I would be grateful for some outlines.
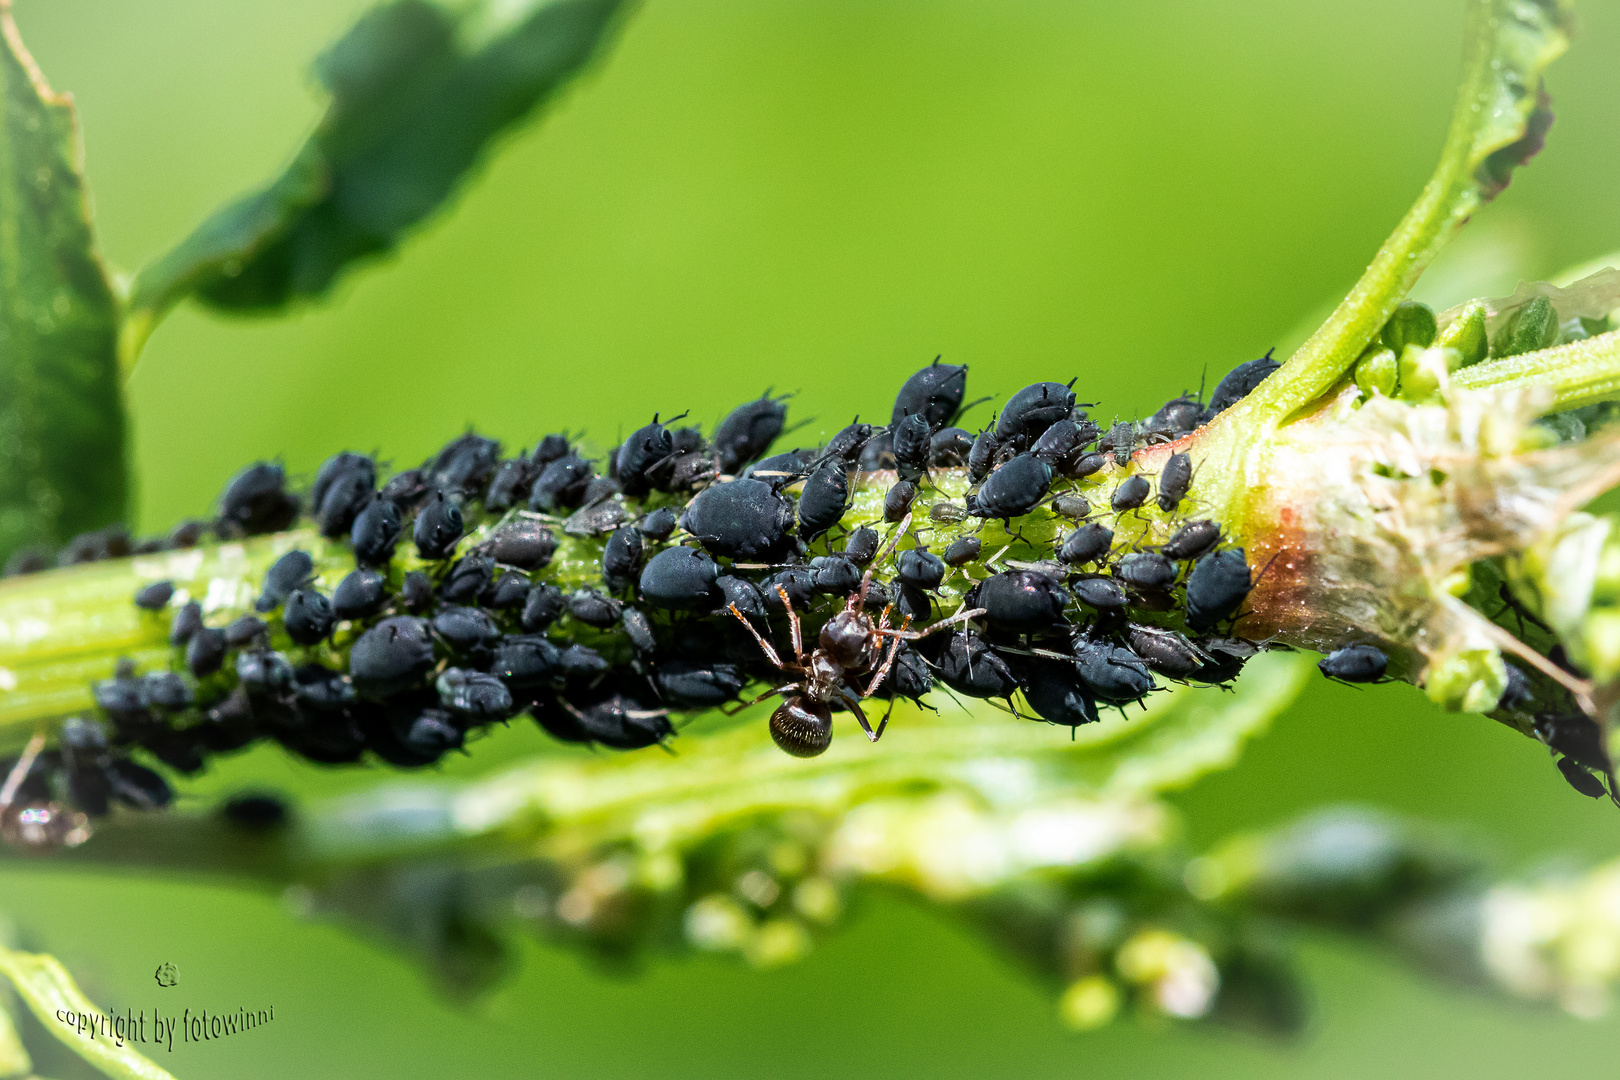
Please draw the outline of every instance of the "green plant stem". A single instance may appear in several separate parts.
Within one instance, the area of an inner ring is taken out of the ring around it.
[[[1620,398],[1620,331],[1614,331],[1583,340],[1524,354],[1491,360],[1465,369],[1452,376],[1452,386],[1467,390],[1510,389],[1535,386],[1551,388],[1555,396],[1547,411],[1561,411]]]
[[[1480,167],[1491,153],[1520,138],[1533,108],[1542,70],[1567,48],[1567,14],[1559,4],[1510,3],[1505,0],[1473,0],[1469,7],[1462,78],[1451,123],[1436,170],[1416,202],[1382,246],[1361,278],[1324,324],[1292,355],[1283,368],[1216,422],[1248,429],[1276,426],[1324,395],[1343,375],[1454,232],[1490,196],[1481,189]]]

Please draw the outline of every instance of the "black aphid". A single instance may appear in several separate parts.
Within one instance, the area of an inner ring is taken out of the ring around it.
[[[896,398],[891,419],[891,427],[896,427],[904,416],[913,415],[923,417],[931,432],[941,430],[951,423],[961,409],[966,387],[967,365],[941,364],[937,357],[933,363],[912,375],[903,385]]]
[[[1072,581],[1070,586],[1076,599],[1089,606],[1099,610],[1113,610],[1123,608],[1126,603],[1126,596],[1122,587],[1115,581],[1109,578],[1092,576],[1079,578]]]
[[[772,399],[767,396],[736,408],[722,420],[716,430],[713,441],[717,465],[721,473],[734,475],[745,465],[760,458],[783,429],[787,410],[781,403],[785,398]]]
[[[858,464],[861,472],[870,472],[893,469],[896,465],[892,449],[892,437],[889,431],[884,430],[874,433],[861,449]]]
[[[715,587],[720,568],[709,556],[694,548],[677,546],[660,551],[649,560],[640,575],[639,594],[643,600],[658,607],[681,609],[706,609],[714,606],[720,596]]]
[[[1129,628],[1127,639],[1132,650],[1149,669],[1171,678],[1184,679],[1193,675],[1205,664],[1205,658],[1185,637],[1172,631],[1134,625]]]
[[[423,466],[429,486],[453,495],[464,495],[482,491],[493,475],[499,460],[500,443],[468,432],[445,445],[431,463]]]
[[[858,588],[862,576],[860,568],[847,558],[838,555],[813,558],[811,565],[816,591],[827,595],[846,596]]]
[[[482,594],[481,601],[487,607],[497,610],[521,610],[527,602],[531,589],[531,583],[527,576],[520,571],[509,570],[502,573]]]
[[[220,812],[227,822],[236,827],[251,832],[267,831],[284,825],[289,817],[287,805],[279,796],[253,793],[230,796],[221,806]]]
[[[799,538],[807,543],[822,535],[839,522],[847,509],[849,500],[846,467],[842,462],[832,461],[820,467],[806,479],[798,500]]]
[[[1334,650],[1318,663],[1319,670],[1327,677],[1350,683],[1375,683],[1384,676],[1389,659],[1382,650],[1368,644],[1354,644]]]
[[[532,485],[528,504],[532,510],[553,513],[578,507],[584,500],[593,475],[591,464],[572,452],[548,462]]]
[[[481,551],[499,563],[530,571],[542,568],[550,562],[557,546],[554,534],[539,521],[519,516],[500,525],[480,547]]]
[[[723,608],[734,608],[747,618],[755,620],[764,620],[768,613],[764,605],[763,595],[759,587],[741,577],[726,575],[718,578],[714,584],[720,595],[719,605]]]
[[[976,498],[976,510],[978,517],[1009,519],[1029,513],[1047,493],[1053,477],[1052,467],[1032,454],[1020,454],[993,471],[979,488]]]
[[[440,674],[435,685],[441,705],[451,713],[473,722],[487,722],[501,720],[511,716],[514,710],[512,695],[502,680],[494,675],[452,667]]]
[[[619,602],[593,589],[583,588],[568,596],[568,611],[572,617],[585,624],[599,628],[610,628],[619,622],[622,606]]]
[[[770,579],[761,589],[766,606],[771,612],[784,613],[782,594],[786,594],[788,602],[797,610],[808,607],[815,594],[816,585],[814,572],[808,568],[790,568],[780,572]]]
[[[560,616],[566,605],[565,597],[557,586],[549,583],[541,583],[532,587],[520,615],[520,622],[524,630],[530,633],[539,633],[548,627]]]
[[[653,654],[658,648],[657,638],[650,620],[640,609],[632,606],[625,606],[621,613],[620,625],[638,653],[645,655]]]
[[[857,565],[863,567],[870,563],[875,556],[880,546],[880,538],[876,530],[863,526],[853,531],[846,540],[843,554]]]
[[[647,514],[637,526],[648,539],[658,541],[667,540],[673,533],[677,525],[676,511],[666,505],[656,509]]]
[[[1175,453],[1168,458],[1160,471],[1158,503],[1161,510],[1167,513],[1174,511],[1185,497],[1192,481],[1193,469],[1190,456],[1185,453]]]
[[[862,450],[867,442],[872,438],[874,429],[871,424],[862,423],[857,420],[840,431],[830,440],[817,459],[820,464],[835,462],[851,467],[858,465]]]
[[[791,532],[794,521],[794,505],[770,485],[758,480],[740,479],[706,488],[691,500],[680,524],[714,555],[747,561],[768,562],[778,561],[794,549]]]
[[[493,513],[504,513],[514,507],[526,504],[530,496],[534,482],[542,468],[529,459],[521,457],[500,462],[485,492],[483,501],[486,511]]]
[[[1069,599],[1068,594],[1050,577],[1032,570],[1009,570],[997,574],[979,583],[967,595],[963,606],[986,609],[985,619],[994,629],[1016,633],[1028,633],[1046,630],[1063,621],[1063,611]]]
[[[1244,549],[1230,548],[1199,558],[1187,579],[1187,624],[1196,631],[1209,629],[1236,612],[1252,588]]]
[[[1591,798],[1601,798],[1609,794],[1602,781],[1594,774],[1567,757],[1560,757],[1555,764],[1569,785],[1579,793]]]
[[[886,523],[896,523],[906,517],[910,512],[917,495],[917,487],[913,482],[905,480],[897,480],[887,493],[884,502],[884,518]]]
[[[164,580],[152,583],[136,591],[134,603],[137,607],[150,611],[159,611],[166,607],[174,594],[175,588],[173,582]]]
[[[1082,496],[1070,494],[1058,496],[1052,500],[1051,507],[1053,512],[1065,517],[1076,520],[1084,519],[1091,513],[1091,507],[1089,501]]]
[[[627,587],[640,571],[643,553],[643,542],[641,533],[635,528],[627,526],[615,529],[604,546],[603,563],[603,577],[610,586],[616,589]]]
[[[240,652],[237,657],[235,667],[239,682],[252,695],[276,695],[290,690],[294,681],[293,668],[287,657],[280,653],[266,649]],[[351,672],[354,662],[351,654]]]
[[[419,571],[411,571],[404,576],[400,591],[400,600],[407,610],[414,613],[424,611],[434,603],[435,595],[433,584],[426,574]]]
[[[325,713],[338,712],[353,704],[358,698],[351,681],[338,672],[317,664],[307,664],[295,669],[293,691],[299,704],[306,708]]]
[[[1114,570],[1114,576],[1126,584],[1141,589],[1165,589],[1174,584],[1178,573],[1175,565],[1161,554],[1153,552],[1138,552],[1125,555]]]
[[[568,439],[562,434],[548,434],[542,438],[531,456],[531,461],[536,465],[542,467],[569,454],[571,449]]]
[[[690,708],[709,708],[722,705],[736,698],[746,681],[737,667],[722,663],[701,665],[679,660],[671,660],[660,665],[654,676],[654,684],[662,697],[675,705]]]
[[[439,594],[446,601],[452,603],[466,603],[474,601],[489,587],[493,580],[495,567],[494,560],[487,556],[472,554],[458,559],[439,586]]]
[[[379,492],[379,498],[392,502],[403,512],[413,509],[432,490],[422,469],[410,469],[394,475],[383,486]]]
[[[1140,474],[1133,474],[1120,482],[1116,487],[1110,499],[1110,505],[1113,511],[1120,513],[1141,507],[1147,500],[1152,491],[1150,482]]]
[[[458,506],[441,491],[433,494],[422,507],[413,526],[412,536],[420,557],[430,560],[446,559],[453,552],[464,531],[463,517]]]
[[[314,564],[312,557],[305,551],[295,549],[284,554],[275,561],[266,573],[261,594],[254,605],[259,612],[268,612],[283,604],[293,591],[303,586],[313,578]]]
[[[1217,386],[1203,417],[1205,423],[1249,394],[1268,376],[1282,365],[1273,359],[1269,350],[1265,356],[1239,365],[1226,375]]]
[[[514,687],[532,687],[541,685],[560,673],[561,649],[541,634],[529,635],[513,635],[502,638],[496,647],[491,667],[492,673],[506,680]]]
[[[407,616],[385,619],[363,633],[355,642],[350,653],[350,674],[357,688],[366,693],[385,694],[408,688],[432,667],[434,656],[433,640],[426,620]]]
[[[381,607],[386,598],[386,578],[372,570],[356,569],[344,577],[335,589],[331,599],[333,616],[338,619],[349,620],[364,618],[376,613]]]
[[[1056,422],[1046,429],[1033,444],[1031,452],[1038,458],[1052,467],[1055,472],[1065,475],[1072,473],[1085,452],[1088,445],[1097,439],[1098,433],[1095,425],[1088,421],[1083,422],[1065,418]]]
[[[1114,538],[1113,531],[1098,523],[1091,523],[1080,527],[1069,533],[1059,546],[1056,553],[1060,562],[1073,566],[1102,561],[1108,557]]]
[[[287,599],[283,619],[284,630],[295,643],[307,646],[317,644],[329,635],[336,620],[330,600],[313,588],[296,589]]]
[[[356,560],[361,566],[379,566],[387,564],[391,559],[403,527],[400,508],[393,500],[377,499],[368,504],[356,517],[351,527],[350,537]]]
[[[218,671],[222,666],[227,650],[225,635],[221,630],[204,627],[195,632],[186,646],[185,657],[188,670],[196,677],[201,678]]]
[[[279,531],[289,527],[296,518],[300,507],[298,499],[284,490],[284,471],[279,464],[257,462],[243,469],[231,480],[220,500],[220,522],[228,529],[239,534],[252,535]]]
[[[901,417],[891,429],[891,447],[898,476],[904,480],[917,481],[927,474],[931,447],[931,432],[927,419],[919,414]]]
[[[1166,439],[1173,439],[1196,429],[1202,422],[1204,407],[1195,397],[1184,395],[1167,402],[1144,424],[1146,431]]]
[[[974,444],[974,436],[963,429],[955,427],[947,427],[935,433],[930,440],[929,462],[932,467],[959,467],[967,464]]]
[[[1028,386],[1018,392],[1009,400],[999,416],[995,430],[996,441],[1003,446],[1013,445],[1019,449],[1027,448],[1054,423],[1072,416],[1075,404],[1075,395],[1065,384],[1044,382]]]
[[[441,609],[435,614],[430,623],[432,632],[452,650],[461,653],[476,653],[494,646],[501,636],[499,628],[491,616],[477,608],[461,606],[448,606]]]
[[[240,648],[260,640],[267,634],[268,626],[263,620],[251,615],[244,615],[228,624],[223,631],[226,644],[233,648]]]
[[[652,422],[636,430],[620,445],[614,460],[616,466],[615,473],[623,492],[628,495],[637,496],[644,494],[652,487],[652,470],[673,452],[673,438],[664,425],[658,422],[656,413]]]
[[[1024,696],[1030,708],[1038,717],[1051,723],[1074,727],[1100,720],[1094,699],[1073,665],[1052,661],[1032,661],[1019,665]]]
[[[969,535],[960,537],[947,546],[941,558],[949,567],[960,567],[978,561],[981,555],[982,547],[980,539],[976,536]]]
[[[974,483],[981,482],[991,471],[1000,448],[999,442],[993,429],[986,428],[975,437],[969,452],[968,460],[969,478]]]
[[[1106,642],[1083,642],[1077,646],[1075,654],[1076,671],[1095,699],[1114,704],[1138,701],[1154,688],[1154,682],[1145,663],[1129,649]]]
[[[195,633],[203,627],[203,618],[201,604],[192,599],[180,608],[171,621],[169,638],[170,644],[177,647],[185,645]]]
[[[1019,685],[1017,678],[1008,664],[978,635],[969,631],[961,631],[950,635],[945,649],[938,660],[939,678],[950,688],[966,696],[983,699],[996,698],[1009,698]]]
[[[755,479],[771,484],[775,488],[780,489],[804,477],[809,469],[804,458],[798,450],[785,453],[772,455],[750,465],[742,471],[741,477]]]
[[[922,548],[915,548],[901,552],[896,561],[896,577],[906,585],[923,590],[935,590],[941,585],[947,567],[941,558]]]
[[[1195,559],[1212,549],[1219,542],[1221,530],[1218,524],[1209,520],[1197,520],[1189,523],[1178,529],[1160,549],[1161,554],[1173,560]]]

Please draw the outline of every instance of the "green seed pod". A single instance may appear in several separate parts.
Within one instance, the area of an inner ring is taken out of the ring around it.
[[[1485,305],[1480,301],[1472,301],[1463,313],[1438,334],[1435,341],[1437,345],[1456,350],[1458,354],[1458,364],[1455,370],[1473,365],[1485,359],[1489,353]]]
[[[1507,684],[1507,672],[1501,653],[1495,649],[1479,648],[1465,650],[1434,660],[1424,677],[1424,691],[1431,701],[1449,711],[1487,712],[1496,707]]]
[[[1416,403],[1431,401],[1438,395],[1444,372],[1449,369],[1448,356],[1451,350],[1426,348],[1413,344],[1406,346],[1400,355],[1398,363],[1398,390],[1396,397],[1401,400]]]
[[[1491,349],[1493,356],[1513,356],[1546,348],[1556,342],[1559,332],[1558,315],[1550,299],[1544,296],[1537,296],[1511,315],[1498,333]]]
[[[1417,301],[1402,301],[1381,330],[1381,339],[1386,346],[1398,354],[1410,344],[1426,348],[1435,343],[1437,329],[1437,322],[1433,311],[1427,306]]]
[[[1354,368],[1354,380],[1364,399],[1377,394],[1393,398],[1399,382],[1399,370],[1396,355],[1391,349],[1374,346],[1363,353]]]

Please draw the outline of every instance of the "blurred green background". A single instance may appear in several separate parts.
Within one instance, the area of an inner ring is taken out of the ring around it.
[[[280,320],[242,321],[182,308],[154,336],[132,383],[143,530],[203,511],[239,464],[277,455],[301,473],[345,446],[413,463],[470,423],[516,446],[556,429],[585,430],[603,447],[659,410],[711,421],[767,386],[790,391],[805,444],[861,413],[883,416],[901,379],[936,354],[972,365],[971,391],[1004,395],[1035,379],[1079,377],[1083,397],[1131,417],[1277,343],[1350,283],[1426,178],[1450,112],[1462,17],[1460,0],[1116,4],[1021,0],[649,0],[605,62],[540,123],[508,140],[460,202],[389,261],[351,276],[331,303]],[[157,1055],[181,1077],[1118,1076],[1286,1077],[1605,1075],[1613,1068],[1620,1025],[1505,1004],[1415,978],[1392,959],[1321,937],[1302,942],[1317,996],[1314,1027],[1291,1046],[1208,1032],[1119,1027],[1080,1037],[1058,1027],[1050,998],[976,938],[904,901],[876,896],[804,965],[766,975],[718,961],[658,962],[633,979],[603,973],[565,952],[527,946],[518,976],[486,1001],[453,1008],[403,958],[334,927],[294,919],[280,899],[192,883],[76,874],[5,864],[0,907],[18,918],[28,943],[60,954],[103,1005],[161,1006],[151,969],[177,963],[188,1005],[276,1007],[275,1023],[246,1035]],[[221,201],[272,176],[318,114],[308,63],[365,6],[352,0],[16,0],[21,29],[52,82],[78,98],[102,240],[110,260],[126,270],[163,251]],[[1620,815],[1570,791],[1537,747],[1480,717],[1440,715],[1404,686],[1365,692],[1318,683],[1238,767],[1179,795],[1195,845],[1329,801],[1362,800],[1468,826],[1514,867],[1620,855]],[[1517,179],[1424,294],[1443,303],[1619,248],[1620,2],[1584,3],[1578,45],[1551,73],[1557,120],[1546,154]],[[190,789],[203,794],[258,778],[313,792],[375,778],[294,767],[270,752],[234,762]],[[542,744],[519,729],[457,767],[471,772]]]

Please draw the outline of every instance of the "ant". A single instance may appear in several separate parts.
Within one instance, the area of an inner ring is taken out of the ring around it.
[[[885,606],[876,625],[863,608],[874,570],[908,531],[912,516],[908,514],[866,570],[858,590],[850,596],[843,610],[834,614],[819,631],[818,648],[807,655],[802,646],[800,621],[784,588],[776,587],[788,615],[794,659],[786,663],[733,603],[727,608],[749,630],[770,662],[778,669],[800,676],[798,680],[770,690],[749,704],[780,694],[785,699],[772,715],[769,728],[776,745],[794,757],[818,756],[828,748],[831,738],[831,704],[835,701],[852,711],[872,743],[880,739],[889,718],[887,713],[874,731],[860,706],[860,699],[872,696],[888,674],[898,654],[901,642],[918,640],[952,624],[985,615],[984,608],[961,611],[921,631],[911,631],[909,615],[898,629],[889,627],[890,604]],[[846,676],[866,674],[876,665],[878,670],[858,697],[846,684]],[[884,657],[884,638],[893,641]]]

